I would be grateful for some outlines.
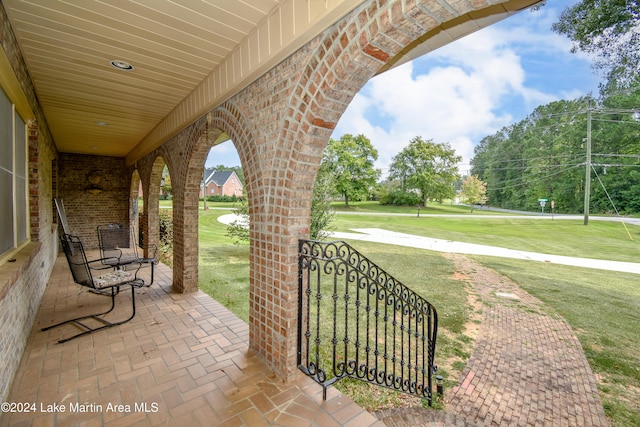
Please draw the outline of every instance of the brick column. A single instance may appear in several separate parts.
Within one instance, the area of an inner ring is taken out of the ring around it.
[[[154,152],[153,156],[160,156],[166,161],[171,179],[173,195],[173,289],[177,292],[194,292],[198,290],[198,261],[199,253],[198,226],[199,190],[207,154],[211,146],[211,140],[217,138],[221,131],[210,132],[209,117],[205,116],[181,132]],[[158,185],[159,191],[159,178],[156,178]],[[149,226],[153,224],[149,218]]]
[[[443,22],[469,11],[472,7],[466,2],[456,2],[452,7],[444,8],[441,2],[429,1],[419,2],[407,1],[375,2],[369,1],[358,8],[230,100],[223,108],[214,110],[214,115],[230,125],[229,115],[236,119],[236,135],[232,136],[243,162],[250,202],[251,238],[250,345],[285,381],[296,373],[297,312],[297,241],[309,235],[311,195],[322,153],[337,122],[355,95],[370,78],[413,41]],[[237,128],[239,122],[243,131]]]

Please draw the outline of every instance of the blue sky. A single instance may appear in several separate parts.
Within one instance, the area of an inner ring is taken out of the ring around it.
[[[340,120],[332,136],[336,140],[346,133],[366,135],[380,154],[377,164],[385,176],[391,159],[416,136],[439,143],[448,141],[463,159],[460,170],[463,174],[468,170],[474,147],[482,138],[524,118],[538,106],[560,99],[571,99],[591,93],[597,95],[599,79],[592,69],[590,59],[583,55],[570,53],[571,41],[552,32],[550,27],[564,8],[576,2],[575,0],[549,0],[539,11],[525,11],[425,55],[370,80],[355,97]],[[241,164],[230,141],[211,149],[206,166],[222,164],[232,166]]]

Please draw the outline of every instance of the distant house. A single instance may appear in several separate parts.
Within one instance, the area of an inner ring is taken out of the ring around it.
[[[212,169],[205,169],[200,189],[200,197],[217,195],[221,195],[241,197],[243,196],[243,185],[234,171],[215,171]]]

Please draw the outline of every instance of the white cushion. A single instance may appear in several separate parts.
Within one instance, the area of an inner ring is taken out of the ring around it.
[[[133,273],[122,270],[116,270],[93,278],[93,283],[96,288],[104,288],[112,286],[134,280],[135,277]]]

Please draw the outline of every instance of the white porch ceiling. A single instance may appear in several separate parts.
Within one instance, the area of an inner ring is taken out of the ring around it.
[[[7,0],[2,0],[26,63],[58,150],[64,152],[126,157],[128,162],[133,162],[158,146],[168,138],[247,85],[357,6],[361,0]],[[394,64],[399,64],[501,19],[538,1],[534,0],[511,0],[491,8],[485,15],[467,15],[457,23],[438,29],[403,53]],[[110,66],[110,60],[122,60],[134,65],[133,71],[122,71]]]

